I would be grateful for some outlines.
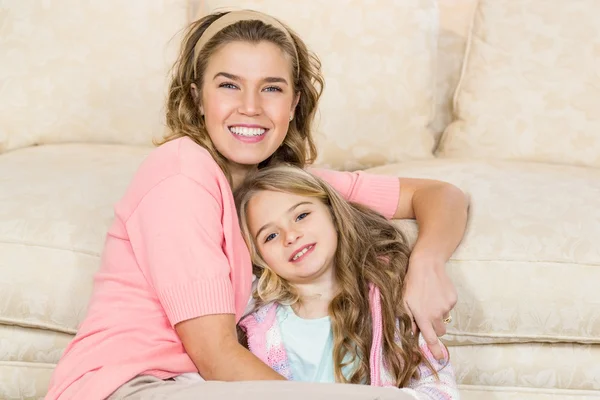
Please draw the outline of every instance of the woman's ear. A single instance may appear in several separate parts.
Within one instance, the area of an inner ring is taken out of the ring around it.
[[[194,101],[199,107],[199,108],[201,115],[204,115],[204,111],[202,106],[200,103],[200,91],[197,86],[196,84],[192,83],[190,86],[190,92]]]
[[[301,93],[299,92],[297,92],[295,96],[294,102],[293,102],[291,110],[291,115],[293,116],[295,112],[295,110],[299,102]]]

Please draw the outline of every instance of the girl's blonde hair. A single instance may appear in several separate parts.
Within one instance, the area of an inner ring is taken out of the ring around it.
[[[252,257],[254,272],[259,278],[257,289],[254,294],[258,307],[273,302],[290,305],[302,301],[293,286],[276,275],[265,262],[258,251],[247,223],[248,203],[255,194],[262,191],[273,191],[293,194],[317,199],[329,208],[338,234],[338,244],[335,256],[335,274],[340,291],[331,302],[329,309],[334,339],[334,360],[336,381],[341,383],[370,384],[369,358],[371,351],[373,329],[369,301],[369,283],[380,289],[383,329],[383,360],[398,387],[405,387],[412,378],[418,378],[418,365],[427,360],[419,350],[417,338],[411,334],[412,322],[403,302],[403,289],[410,252],[404,235],[381,215],[364,206],[346,201],[324,181],[299,168],[290,166],[279,166],[261,170],[249,178],[236,190],[235,197],[242,232]],[[342,373],[343,366],[357,362],[358,366],[347,379]]]
[[[276,27],[257,20],[242,20],[226,27],[217,33],[202,47],[195,66],[194,48],[205,30],[215,21],[227,13],[219,12],[205,16],[190,25],[184,37],[178,59],[174,66],[167,101],[166,121],[170,132],[158,145],[183,136],[189,137],[207,150],[219,165],[231,182],[230,174],[226,166],[226,159],[217,151],[208,134],[196,100],[191,95],[191,85],[196,84],[201,90],[205,71],[212,55],[226,44],[239,41],[253,43],[265,41],[275,44],[290,57],[294,92],[300,95],[299,103],[296,108],[285,139],[281,146],[268,158],[259,164],[259,168],[280,163],[287,163],[302,167],[313,162],[317,154],[312,132],[312,125],[324,84],[321,72],[321,64],[317,57],[307,49],[305,44],[296,33],[286,26],[282,24],[288,32],[289,36]],[[292,37],[292,44],[288,37]]]

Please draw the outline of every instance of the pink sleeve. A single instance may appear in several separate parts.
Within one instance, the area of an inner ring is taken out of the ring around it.
[[[450,358],[446,348],[443,348],[445,360],[437,361],[430,351],[422,335],[419,335],[419,344],[421,351],[431,365],[437,372],[439,380],[435,377],[427,366],[423,364],[419,366],[420,379],[412,381],[408,387],[414,391],[415,397],[421,400],[459,400],[460,396],[454,373],[450,362]]]
[[[310,168],[309,172],[325,180],[339,192],[347,200],[367,206],[383,215],[390,220],[393,217],[397,209],[400,195],[400,185],[398,177],[370,174],[362,171],[352,172],[345,172],[322,169]]]
[[[126,226],[134,253],[142,271],[155,290],[158,298],[172,326],[182,321],[209,314],[235,314],[233,289],[229,278],[230,266],[221,246],[223,239],[223,228],[221,223],[222,203],[207,188],[183,175],[179,174],[165,179],[144,196],[140,203],[127,222]]]

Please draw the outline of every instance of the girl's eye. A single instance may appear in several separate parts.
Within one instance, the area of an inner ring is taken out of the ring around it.
[[[310,214],[306,212],[304,213],[299,214],[297,218],[296,217],[296,221],[299,221],[305,218]]]
[[[220,88],[235,89],[238,87],[231,83],[224,82],[219,85]]]
[[[276,234],[273,233],[269,235],[265,238],[265,242],[268,242],[272,240],[276,237]]]
[[[282,89],[280,87],[274,86],[269,86],[264,89],[264,91],[271,92],[282,92]]]

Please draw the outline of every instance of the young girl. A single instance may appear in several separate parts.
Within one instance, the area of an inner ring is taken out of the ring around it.
[[[441,362],[434,358],[423,340],[413,336],[410,317],[402,301],[409,256],[409,251],[404,236],[381,215],[363,206],[345,200],[323,180],[295,167],[280,166],[261,170],[240,186],[235,194],[242,232],[250,251],[258,280],[254,293],[257,309],[239,322],[241,340],[253,353],[279,373],[291,380],[367,384],[401,388],[419,399],[458,399],[458,392],[447,352]]]
[[[236,324],[246,308],[251,295],[252,273],[250,256],[240,232],[232,191],[251,171],[285,162],[302,168],[308,166],[316,154],[311,130],[323,82],[319,63],[296,34],[273,17],[249,10],[211,14],[193,23],[185,35],[169,89],[166,118],[171,133],[143,162],[121,200],[115,206],[115,219],[108,232],[88,311],[75,337],[65,351],[53,375],[47,399],[134,399],[139,398],[263,400],[300,397],[362,399],[382,398],[377,390],[365,386],[360,390],[350,390],[343,385],[319,386],[288,382],[237,342]],[[406,299],[423,333],[433,338],[432,347],[437,345],[436,333],[444,334],[442,321],[456,302],[456,292],[445,271],[445,264],[464,234],[467,204],[464,194],[454,186],[441,182],[356,173],[314,170],[348,198],[375,209],[390,218],[416,218],[422,231],[411,256]],[[206,382],[185,383],[175,378],[190,373],[200,374]]]

